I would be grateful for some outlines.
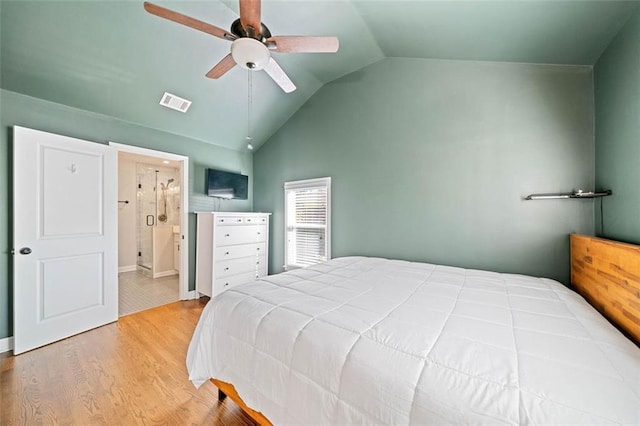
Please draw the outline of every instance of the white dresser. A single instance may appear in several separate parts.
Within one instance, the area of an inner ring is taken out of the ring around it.
[[[211,297],[233,286],[267,275],[268,269],[269,213],[223,212],[197,212],[196,259],[196,290],[200,293]]]

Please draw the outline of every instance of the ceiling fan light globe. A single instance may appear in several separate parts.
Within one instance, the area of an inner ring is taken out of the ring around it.
[[[236,64],[246,69],[255,70],[261,70],[265,68],[269,62],[270,56],[269,49],[261,42],[252,38],[244,37],[246,38],[240,38],[234,41],[231,46],[231,54]]]

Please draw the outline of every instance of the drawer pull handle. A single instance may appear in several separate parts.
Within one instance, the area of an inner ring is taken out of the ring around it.
[[[261,232],[257,232],[257,235],[261,235]]]
[[[223,270],[228,271],[229,269],[229,267],[227,267]]]
[[[229,255],[230,254],[227,250],[227,252],[225,252],[225,255]]]
[[[238,217],[237,222],[241,222],[243,220],[239,218]]]
[[[255,249],[258,251],[261,249],[259,247]]]
[[[261,263],[258,261],[255,263],[258,265]]]
[[[226,235],[225,233],[225,237],[229,237],[231,235],[227,233]]]
[[[220,219],[220,222],[224,222],[224,219]]]
[[[229,286],[229,283],[225,283],[224,286]]]

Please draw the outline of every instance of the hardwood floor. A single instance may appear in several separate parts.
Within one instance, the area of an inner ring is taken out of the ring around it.
[[[0,425],[66,424],[89,425],[186,425],[190,424],[229,425],[254,425],[253,421],[228,398],[220,404],[217,399],[217,388],[208,381],[198,390],[189,382],[185,364],[187,347],[197,320],[207,300],[206,299],[175,303],[123,317],[116,322],[17,356],[0,355]]]

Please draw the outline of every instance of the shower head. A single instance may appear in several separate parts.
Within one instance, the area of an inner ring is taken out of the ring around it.
[[[168,189],[170,185],[170,184],[174,182],[174,179],[172,178],[168,179],[166,186],[165,184],[161,182],[160,184],[163,191]]]

